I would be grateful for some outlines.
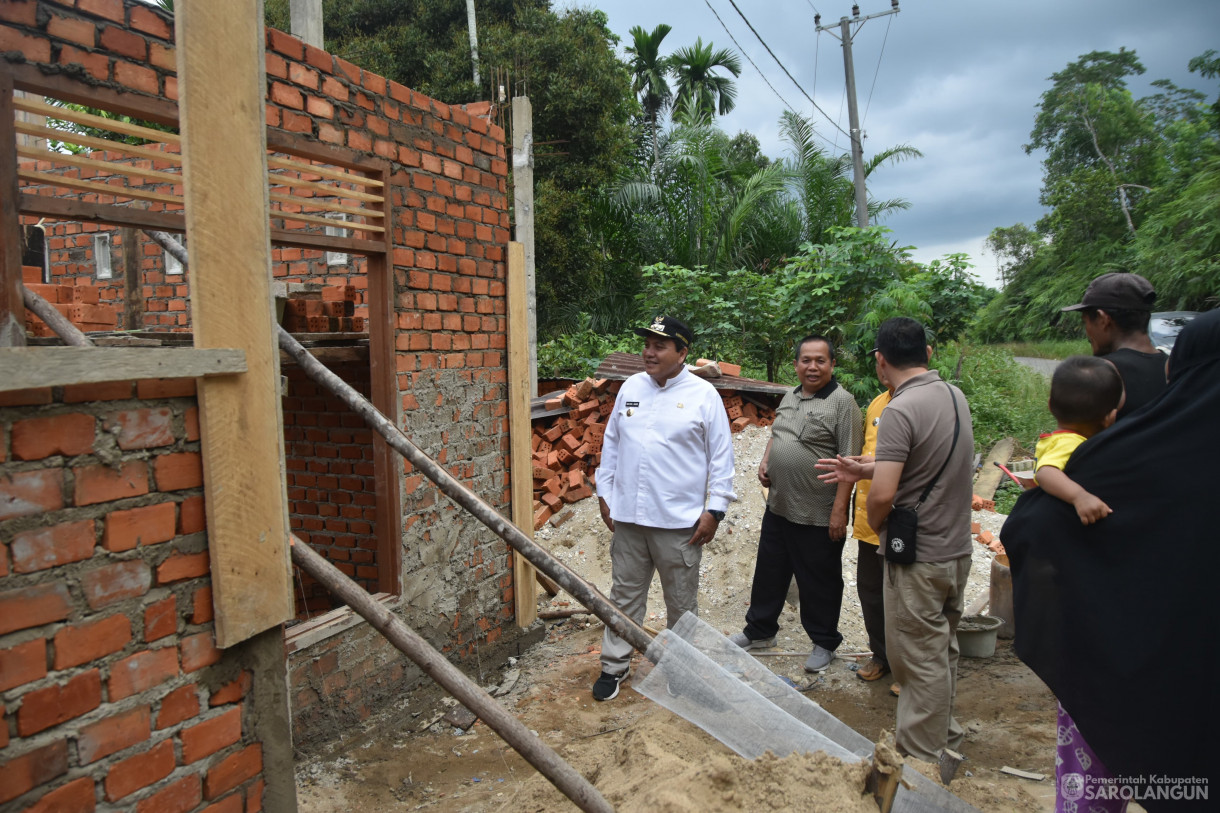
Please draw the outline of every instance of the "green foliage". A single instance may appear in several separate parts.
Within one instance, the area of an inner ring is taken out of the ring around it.
[[[1005,350],[1015,357],[1025,357],[1055,360],[1061,360],[1073,355],[1091,355],[1092,351],[1088,341],[1083,339],[1076,340],[1046,340],[1038,342],[1011,342],[1000,345],[1001,349]]]
[[[955,381],[966,397],[971,410],[976,452],[985,452],[1004,437],[1014,437],[1023,448],[1032,449],[1039,434],[1053,430],[1056,424],[1048,409],[1049,378],[1014,361],[1011,353],[1002,347],[969,345],[952,342],[934,351],[932,365],[948,380]]]
[[[562,334],[549,341],[539,344],[537,349],[538,371],[539,378],[564,378],[581,379],[591,376],[603,359],[612,352],[640,352],[641,339],[633,334],[606,335],[593,330],[588,315],[582,315],[578,328],[568,333]]]
[[[1147,277],[1158,291],[1158,309],[1205,310],[1220,302],[1220,115],[1203,104],[1204,95],[1161,80],[1152,83],[1156,92],[1135,100],[1126,87],[1127,78],[1145,72],[1133,51],[1089,53],[1052,76],[1052,87],[1044,93],[1027,150],[1046,149],[1042,202],[1051,208],[1033,233],[1022,224],[993,231],[987,246],[1004,261],[1005,290],[982,311],[970,334],[974,340],[987,342],[1080,337],[1079,317],[1060,314],[1060,307],[1077,302],[1092,278],[1110,271],[1132,271]],[[1220,63],[1210,51],[1190,61],[1190,68],[1212,79],[1220,78]]]
[[[669,58],[675,76],[676,92],[674,104],[676,110],[682,111],[689,99],[699,113],[705,115],[726,115],[735,107],[736,87],[732,80],[715,72],[719,69],[727,71],[734,77],[740,76],[742,68],[740,58],[729,49],[714,50],[713,43],[703,44],[700,36],[693,46],[680,49]]]

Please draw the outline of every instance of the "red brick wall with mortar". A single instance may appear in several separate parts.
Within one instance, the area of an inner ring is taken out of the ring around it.
[[[373,432],[337,398],[295,367],[284,367],[283,374],[288,378],[288,389],[282,401],[285,436],[285,455],[290,524],[294,533],[371,593],[378,592],[377,540],[375,522],[376,490],[373,467]],[[298,619],[306,618],[340,606],[323,586],[308,575],[298,570],[295,593]],[[367,397],[370,388],[368,363],[348,363],[331,366],[332,371]]]
[[[388,160],[391,170],[395,363],[402,424],[415,443],[503,513],[509,514],[505,293],[505,246],[509,238],[506,189],[507,168],[503,129],[373,74],[278,31],[267,30],[268,125],[359,155]],[[482,660],[520,634],[513,624],[511,559],[506,544],[458,510],[408,464],[400,490],[403,506],[403,616],[423,635],[457,658],[468,659],[480,651]],[[69,72],[111,88],[175,100],[178,94],[170,23],[137,0],[9,0],[0,12],[0,58],[26,60],[50,72]],[[402,689],[365,678],[370,704]],[[299,653],[293,663],[313,656]]]
[[[189,379],[128,381],[0,393],[0,701],[0,806],[37,810],[88,810],[113,804],[140,811],[191,810],[214,803],[261,810],[263,747],[252,732],[252,677],[238,648],[222,652],[215,647],[194,381]]]

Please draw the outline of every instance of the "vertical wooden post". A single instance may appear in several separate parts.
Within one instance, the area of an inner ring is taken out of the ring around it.
[[[240,348],[246,351],[247,374],[198,380],[207,517],[217,644],[226,648],[284,621],[293,615],[277,345],[273,332],[265,123],[265,76],[262,4],[259,0],[179,3],[175,17],[193,331],[196,348]]]
[[[119,230],[123,253],[124,297],[124,309],[121,329],[130,330],[139,330],[144,327],[143,320],[145,303],[142,281],[142,240],[140,232],[134,228],[124,227]]]
[[[509,242],[508,253],[507,288],[510,465],[512,513],[513,522],[529,537],[533,538],[532,462],[530,438],[531,432],[530,407],[531,397],[526,370],[529,363],[529,340],[524,246],[518,242]],[[514,607],[517,625],[524,628],[537,618],[537,595],[535,569],[520,553],[514,550]]]
[[[6,67],[0,65],[0,347],[25,346],[21,235],[17,208],[18,182],[16,171],[16,132],[14,124],[13,77]]]
[[[512,162],[514,201],[515,238],[524,247],[524,282],[526,294],[526,317],[528,321],[528,345],[530,398],[537,394],[537,368],[536,349],[537,343],[535,277],[533,166],[533,152],[532,107],[528,97],[513,97],[512,102]]]
[[[383,235],[384,251],[367,258],[367,290],[369,345],[370,399],[376,409],[398,428],[401,407],[395,359],[396,297],[392,259],[393,229],[387,227]],[[402,458],[390,447],[379,433],[373,432],[376,538],[377,540],[378,591],[397,595],[401,593],[402,526],[401,519]],[[374,177],[383,182],[383,223],[392,224],[393,196],[388,167]],[[376,239],[374,231],[361,235],[369,239]]]

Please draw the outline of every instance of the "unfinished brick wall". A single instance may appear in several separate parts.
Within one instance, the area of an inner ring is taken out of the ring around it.
[[[378,571],[375,514],[376,490],[373,466],[372,431],[335,396],[314,382],[296,367],[284,368],[289,387],[282,400],[285,437],[285,457],[290,521],[293,532],[371,593],[378,593]],[[295,592],[298,618],[320,614],[339,605],[328,592],[309,575],[299,572]],[[331,365],[332,371],[363,394],[369,395],[369,371],[367,362]]]
[[[391,288],[394,305],[394,371],[402,426],[415,443],[501,512],[511,516],[508,476],[505,267],[508,226],[504,132],[499,127],[369,72],[279,31],[266,31],[267,121],[272,132],[329,148],[353,161],[375,159],[387,163],[391,185]],[[400,489],[402,501],[402,612],[406,620],[433,643],[461,659],[489,651],[521,634],[513,624],[511,558],[503,541],[463,514],[408,465]],[[22,62],[44,73],[73,75],[104,89],[174,101],[178,97],[171,23],[159,13],[136,0],[13,0],[0,7],[0,59]],[[347,266],[324,266],[321,252],[286,249],[277,252],[276,279],[351,284],[365,292],[365,262],[355,259]],[[412,671],[400,681],[388,678],[387,656],[376,674],[365,675],[336,695],[320,694],[323,701],[339,703],[356,691],[371,708],[405,688]],[[189,308],[171,312],[169,303],[182,300],[173,283],[157,278],[160,250],[146,246],[144,286],[151,314],[189,314]],[[321,659],[303,650],[292,655],[293,665]],[[184,326],[176,315],[169,327]],[[150,305],[166,302],[163,312]]]
[[[0,804],[51,810],[92,810],[95,804],[113,803],[140,811],[187,810],[208,801],[261,810],[263,751],[252,731],[252,674],[243,667],[240,648],[222,652],[215,647],[194,381],[146,380],[0,393],[0,698]]]

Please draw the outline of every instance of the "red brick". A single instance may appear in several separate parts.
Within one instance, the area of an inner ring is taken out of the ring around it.
[[[63,507],[63,471],[59,469],[48,469],[12,473],[0,476],[0,521],[12,518],[53,511]]]
[[[129,31],[113,26],[106,26],[101,30],[100,43],[102,48],[116,54],[121,55],[139,61],[145,60],[147,56],[147,44],[143,37]]]
[[[200,813],[243,813],[243,797],[241,793],[236,793],[225,797],[219,801],[204,808]]]
[[[206,521],[204,501],[203,496],[194,496],[184,499],[180,504],[178,527],[178,533],[183,535],[196,533],[206,529]]]
[[[177,631],[177,605],[176,598],[172,595],[160,601],[146,607],[144,615],[144,641],[149,642],[162,638]]]
[[[28,692],[22,697],[22,704],[17,714],[17,731],[20,736],[27,737],[98,708],[101,702],[101,685],[100,670],[92,669],[73,678],[63,685],[55,685]]]
[[[188,397],[196,395],[196,387],[194,378],[163,378],[161,379],[145,379],[138,381],[136,387],[137,397],[144,400],[163,398]]]
[[[53,400],[52,390],[48,387],[4,392],[0,392],[0,407],[7,407],[50,404]]]
[[[120,23],[124,22],[124,11],[123,0],[77,0],[76,5],[79,10],[94,15],[103,17]]]
[[[173,771],[175,766],[175,758],[173,741],[167,738],[145,752],[125,759],[113,766],[108,773],[104,783],[106,800],[113,802],[163,779]]]
[[[174,441],[172,411],[167,407],[129,410],[113,414],[105,422],[105,428],[111,431],[118,430],[116,437],[119,448],[123,450],[143,449],[171,445]]]
[[[94,781],[91,777],[80,777],[46,794],[33,805],[25,809],[25,813],[93,813],[96,803]]]
[[[176,534],[176,514],[175,503],[167,502],[132,509],[113,511],[106,517],[102,543],[106,549],[115,552],[130,550],[140,545],[151,545],[170,541]]]
[[[139,802],[136,808],[137,813],[185,813],[195,808],[202,800],[202,785],[200,776],[191,774]]]
[[[197,487],[203,485],[203,477],[201,457],[198,452],[183,452],[158,456],[154,462],[154,471],[158,490],[164,492]]]
[[[198,441],[201,437],[199,423],[199,411],[198,407],[191,407],[184,413],[184,425],[187,441]]]
[[[157,568],[157,582],[162,585],[188,579],[201,577],[207,575],[209,571],[209,554],[206,551],[194,554],[185,554],[176,552]]]
[[[46,661],[46,639],[39,638],[0,651],[0,691],[5,691],[41,678],[47,674]]]
[[[132,640],[130,619],[120,612],[96,621],[60,629],[54,636],[54,668],[58,670],[80,665],[119,651]]]
[[[147,592],[151,584],[151,572],[147,564],[141,560],[133,560],[100,567],[85,574],[81,580],[84,595],[91,609],[96,610],[122,600],[143,595]]]
[[[96,538],[93,520],[83,520],[24,532],[14,536],[10,546],[14,571],[20,573],[33,572],[90,558],[93,554]]]
[[[95,433],[95,419],[89,415],[72,413],[60,415],[35,418],[14,422],[12,429],[12,452],[15,459],[26,460],[42,459],[54,455],[75,456],[92,452]]]
[[[59,740],[11,759],[0,765],[0,803],[7,802],[38,786],[45,784],[68,771],[68,749],[66,740]]]
[[[196,625],[211,622],[214,617],[214,611],[212,589],[209,585],[196,590],[193,596],[193,609],[191,623]]]
[[[179,737],[182,744],[182,760],[184,764],[191,764],[240,741],[242,733],[241,715],[242,707],[237,706],[217,716],[181,731]]]
[[[148,473],[147,463],[140,461],[127,461],[118,470],[102,465],[91,466],[73,469],[75,480],[74,502],[77,507],[142,495],[149,492]]]
[[[237,678],[225,684],[212,693],[209,699],[209,706],[213,707],[236,702],[244,698],[252,686],[252,673],[248,670],[243,670]]]
[[[96,28],[93,22],[84,19],[64,17],[53,13],[49,18],[46,25],[46,34],[52,38],[66,40],[91,48],[96,45]]]
[[[170,692],[163,698],[158,712],[156,726],[158,730],[172,726],[198,715],[200,708],[197,685],[193,683]]]
[[[204,781],[204,799],[213,799],[262,773],[261,744],[255,743],[224,759],[209,770]]]
[[[67,618],[71,610],[69,593],[66,585],[62,582],[53,582],[33,586],[0,592],[0,634],[42,625]]]
[[[178,647],[170,646],[160,649],[141,652],[118,661],[111,666],[108,684],[108,696],[110,701],[114,702],[152,688],[178,675]]]
[[[65,385],[63,392],[63,401],[67,404],[97,401],[118,400],[128,399],[132,397],[132,382],[128,381]]]
[[[219,661],[222,653],[215,645],[213,633],[209,631],[189,636],[183,638],[181,644],[181,657],[182,669],[184,673],[191,672],[213,664]]]
[[[260,813],[263,809],[263,798],[265,787],[265,780],[259,779],[258,781],[251,783],[246,795],[246,809],[245,813]]]
[[[173,40],[173,29],[171,24],[149,9],[134,5],[131,9],[130,22],[132,28],[165,40]]]
[[[113,69],[114,80],[127,87],[140,92],[152,95],[158,93],[159,89],[157,74],[152,70],[144,66],[116,60]]]
[[[107,718],[82,728],[77,738],[78,758],[83,766],[149,739],[150,733],[150,712],[148,706],[142,706]]]

